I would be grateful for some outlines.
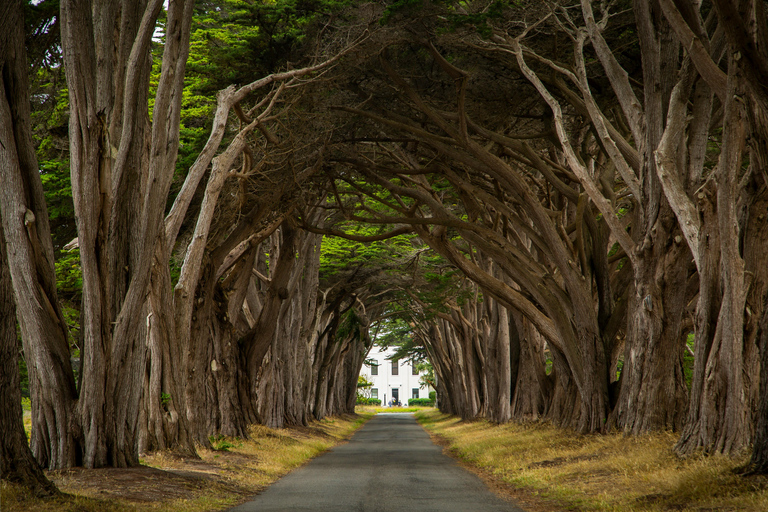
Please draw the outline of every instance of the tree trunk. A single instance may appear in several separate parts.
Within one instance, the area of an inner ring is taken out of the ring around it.
[[[518,313],[513,313],[514,325],[514,334],[511,342],[519,347],[519,368],[515,378],[511,409],[512,418],[518,421],[535,421],[547,416],[550,408],[553,390],[553,382],[551,377],[546,375],[544,349],[546,343],[532,324],[524,317]]]
[[[249,375],[240,361],[241,354],[237,341],[237,336],[228,320],[223,293],[214,277],[214,265],[209,261],[193,299],[196,305],[192,317],[188,343],[189,349],[186,355],[186,385],[184,391],[186,399],[186,412],[195,443],[204,446],[209,445],[209,436],[218,434],[240,437],[248,437],[247,427],[257,419],[248,399]],[[247,275],[249,266],[237,266],[240,272]]]
[[[270,426],[282,425],[283,418],[281,406],[273,403],[265,407],[266,400],[262,400],[260,389],[261,374],[264,370],[265,360],[273,343],[280,324],[280,317],[285,303],[291,296],[294,290],[295,282],[290,282],[297,261],[296,254],[298,243],[296,230],[285,222],[279,231],[272,235],[272,242],[269,254],[270,281],[265,293],[255,326],[241,338],[240,346],[243,351],[247,374],[249,378],[249,400],[253,404],[259,421]],[[278,379],[267,384],[279,388],[284,384]],[[274,355],[269,359],[276,364],[282,364]]]
[[[635,272],[635,291],[631,293],[629,310],[634,312],[628,319],[628,332],[621,379],[621,388],[612,419],[621,430],[636,435],[649,431],[668,430],[680,430],[688,404],[688,395],[683,373],[683,356],[685,349],[685,339],[680,329],[686,305],[686,286],[691,258],[686,244],[674,241],[675,232],[662,238],[659,233],[649,255],[641,259],[639,267]],[[671,216],[671,212],[666,211],[665,215]]]
[[[45,475],[30,451],[23,423],[19,369],[19,350],[16,329],[15,312],[12,283],[6,255],[6,244],[3,235],[2,225],[0,225],[0,433],[0,480],[17,483],[31,490],[34,495],[40,497],[57,495],[58,491]],[[0,14],[4,14],[0,8]]]
[[[552,370],[550,375],[554,383],[549,410],[546,418],[555,425],[566,428],[576,428],[583,422],[582,417],[585,411],[580,406],[579,388],[573,377],[565,357],[556,347],[550,345],[550,353],[552,360]]]
[[[746,268],[755,275],[748,299],[747,346],[755,344],[759,351],[759,385],[755,385],[759,390],[758,403],[752,409],[754,413],[755,432],[749,470],[754,473],[768,474],[768,279],[765,259],[768,243],[768,233],[766,220],[768,209],[768,182],[765,178],[768,167],[768,118],[765,112],[755,108],[751,112],[753,119],[751,123],[753,144],[750,165],[753,169],[753,180],[750,187],[757,190],[754,194],[756,200],[749,206],[748,221],[744,234],[745,245],[744,249]]]
[[[0,206],[10,269],[25,355],[28,363],[32,398],[32,451],[41,465],[53,468],[68,467],[80,463],[81,447],[73,408],[77,395],[70,359],[67,328],[58,301],[54,271],[53,249],[46,207],[32,139],[26,54],[24,49],[23,20],[20,2],[12,1],[0,11],[0,45],[4,49],[0,61],[0,150]]]
[[[486,350],[484,354],[485,363],[483,372],[487,383],[486,404],[486,417],[496,423],[508,422],[511,417],[511,400],[512,384],[510,344],[510,320],[508,310],[492,299],[488,297],[489,307],[492,308]]]
[[[749,466],[750,471],[757,474],[768,474],[768,291],[765,292],[763,303],[763,312],[758,331],[758,343],[760,354],[759,397],[756,411],[755,438]]]
[[[274,269],[272,285],[279,284],[279,268],[285,258],[291,256],[289,274],[285,287],[288,295],[282,303],[276,322],[278,328],[274,331],[267,360],[262,367],[257,396],[260,421],[269,426],[281,427],[285,425],[306,425],[309,420],[307,406],[311,383],[305,381],[311,376],[311,354],[314,328],[316,300],[319,276],[320,236],[302,231],[291,235],[291,228],[284,226],[284,235],[279,249],[278,268]],[[269,291],[265,303],[269,304]],[[276,252],[270,249],[270,256]]]
[[[637,142],[641,159],[640,173],[642,188],[632,225],[632,233],[637,248],[637,256],[633,264],[634,278],[634,292],[630,290],[627,336],[618,402],[611,419],[626,432],[636,434],[653,430],[677,429],[681,426],[687,400],[682,368],[683,346],[680,325],[685,306],[690,253],[675,225],[676,220],[664,197],[654,154],[664,135],[665,123],[684,118],[684,111],[671,121],[667,114],[678,65],[679,45],[669,24],[662,15],[657,1],[649,2],[635,2],[643,64],[644,91],[643,122],[634,128],[643,138]],[[676,132],[674,142],[680,140],[681,134]]]
[[[151,286],[145,312],[141,315],[146,318],[146,324],[142,326],[141,333],[146,340],[147,351],[142,398],[140,409],[138,450],[140,454],[158,450],[169,450],[183,456],[195,457],[194,444],[186,411],[185,380],[187,362],[185,356],[188,343],[176,338],[173,321],[172,290],[169,268],[166,263],[169,259],[162,249],[164,245],[159,245],[155,263],[152,268]]]
[[[137,465],[138,459],[140,401],[146,357],[145,339],[138,337],[145,310],[151,272],[178,149],[181,98],[193,4],[192,0],[170,0],[162,66],[153,111],[153,120],[150,131],[147,100],[151,62],[149,49],[163,3],[159,0],[96,4],[65,0],[61,2],[61,37],[70,103],[70,143],[72,184],[83,277],[83,298],[81,315],[83,375],[78,411],[84,435],[84,465],[88,467]]]
[[[750,413],[749,408],[750,396],[756,390],[744,376],[745,363],[749,363],[751,348],[744,343],[744,318],[748,287],[743,259],[740,253],[739,215],[736,201],[745,134],[744,110],[740,99],[744,92],[732,55],[729,57],[728,92],[726,99],[722,150],[717,168],[717,193],[713,218],[707,229],[713,229],[699,240],[706,246],[699,251],[702,256],[710,249],[720,254],[717,266],[707,265],[699,269],[701,290],[697,326],[696,353],[692,394],[697,393],[691,403],[685,428],[676,446],[676,452],[688,455],[701,448],[706,452],[735,453],[747,447],[751,440]],[[723,284],[717,312],[711,308],[717,300],[718,295],[705,297],[704,292],[716,290],[716,280]],[[710,338],[709,324],[716,318],[716,327]]]
[[[755,426],[755,431],[752,454],[749,466],[751,473],[768,474],[768,291],[765,262],[764,258],[768,236],[766,229],[765,215],[768,210],[764,196],[767,189],[763,186],[763,199],[755,202],[756,208],[749,208],[755,216],[746,231],[745,240],[751,244],[757,242],[755,247],[744,247],[747,259],[747,267],[753,269],[756,278],[750,291],[751,305],[748,346],[755,344],[759,351],[759,383],[754,385],[759,389],[758,401],[755,407],[750,408],[756,413],[753,419]],[[760,307],[756,309],[754,300],[762,296]],[[751,264],[757,264],[757,268]]]

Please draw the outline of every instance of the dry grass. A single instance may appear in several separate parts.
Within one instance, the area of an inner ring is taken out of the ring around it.
[[[734,473],[735,469],[746,462],[746,458],[730,458],[718,456],[698,456],[681,460],[673,454],[672,447],[677,438],[676,434],[666,433],[630,437],[619,434],[597,435],[581,435],[541,423],[526,425],[515,424],[497,425],[484,421],[463,422],[454,417],[426,411],[416,414],[419,421],[432,433],[443,438],[458,458],[491,474],[493,478],[543,499],[538,503],[549,503],[541,510],[608,511],[768,511],[768,479],[761,477],[742,477]]]
[[[182,459],[167,453],[157,453],[142,459],[143,467],[124,469],[73,470],[50,472],[49,476],[67,496],[51,500],[36,499],[17,486],[3,482],[0,491],[0,512],[54,511],[89,512],[170,512],[185,511],[196,512],[222,510],[246,501],[288,472],[343,441],[374,414],[361,414],[340,418],[331,418],[315,422],[308,427],[273,429],[261,426],[253,427],[247,440],[232,438],[217,438],[213,443],[215,450],[199,450],[200,459]]]

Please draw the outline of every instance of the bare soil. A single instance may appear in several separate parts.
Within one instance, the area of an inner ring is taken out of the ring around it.
[[[124,501],[138,503],[193,499],[203,491],[214,486],[224,488],[234,494],[240,494],[245,492],[227,479],[221,476],[222,469],[199,460],[177,459],[177,469],[160,469],[148,466],[120,469],[116,468],[90,469],[78,468],[51,472],[47,475],[63,492],[80,494],[99,499]],[[238,458],[238,454],[226,454],[233,456]]]

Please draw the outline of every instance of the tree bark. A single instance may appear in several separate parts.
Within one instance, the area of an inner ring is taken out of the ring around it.
[[[648,431],[669,430],[679,430],[682,426],[688,402],[688,395],[683,373],[683,357],[685,349],[685,337],[680,329],[686,305],[686,285],[689,273],[690,253],[684,243],[674,243],[674,232],[669,234],[666,243],[662,243],[658,233],[647,265],[641,265],[642,272],[635,272],[637,289],[630,292],[629,311],[633,312],[628,321],[628,331],[621,380],[621,389],[612,419],[623,431],[637,435]]]
[[[685,428],[676,446],[676,452],[688,455],[701,448],[706,452],[735,453],[747,447],[751,440],[749,398],[754,389],[744,377],[744,370],[751,348],[744,345],[744,318],[748,286],[743,257],[740,253],[739,214],[737,210],[738,183],[745,138],[745,113],[740,97],[745,93],[732,54],[729,58],[728,88],[723,135],[724,141],[717,169],[717,192],[711,224],[711,236],[702,237],[701,243],[712,247],[719,255],[719,264],[699,269],[701,287],[699,313],[706,322],[701,333],[697,331],[696,354],[692,392],[700,393],[691,404]],[[704,297],[703,292],[713,290],[715,279],[722,283],[721,295]],[[708,324],[716,318],[716,327],[709,338]],[[719,301],[719,310],[715,313],[710,306]]]
[[[510,320],[508,310],[494,300],[489,298],[485,300],[491,310],[491,314],[484,356],[485,363],[482,371],[486,380],[486,417],[496,423],[508,422],[511,417],[511,409],[512,375],[511,366],[512,362],[510,344]]]
[[[185,382],[187,361],[185,356],[188,344],[175,336],[173,317],[171,279],[167,262],[170,258],[163,250],[164,244],[159,244],[152,272],[151,285],[145,311],[141,314],[147,320],[140,330],[147,343],[147,356],[140,409],[138,450],[140,454],[160,450],[169,450],[184,456],[195,457],[194,442],[186,412]]]
[[[273,322],[278,329],[272,329],[266,358],[262,355],[259,366],[258,390],[255,394],[260,422],[271,427],[282,427],[286,425],[307,425],[310,412],[305,406],[309,399],[310,382],[305,381],[311,374],[312,327],[315,317],[316,298],[319,275],[320,236],[306,232],[296,232],[287,224],[281,229],[282,235],[278,251],[276,247],[269,250],[270,262],[276,253],[280,255],[265,296],[257,327],[262,331],[269,331],[262,322]],[[271,311],[276,286],[281,303],[273,318]],[[287,272],[287,280],[281,277],[283,272]]]
[[[58,490],[46,477],[30,450],[23,424],[19,369],[19,349],[16,331],[16,315],[11,278],[6,255],[6,244],[3,234],[2,226],[0,224],[0,433],[0,479],[19,484],[29,489],[37,497],[53,496],[58,494]]]
[[[518,421],[535,421],[548,416],[554,389],[553,379],[546,374],[545,367],[546,361],[544,353],[545,341],[532,324],[524,317],[518,313],[512,313],[515,329],[511,341],[519,346],[519,367],[514,384],[514,393],[512,399],[512,418]]]
[[[751,379],[758,380],[751,385],[752,389],[757,388],[757,400],[749,402],[749,408],[753,413],[752,421],[754,425],[753,450],[748,468],[752,473],[763,474],[768,473],[768,279],[764,256],[768,248],[768,234],[765,219],[768,203],[766,196],[768,189],[764,180],[764,172],[759,172],[752,186],[757,186],[761,192],[755,195],[759,198],[749,207],[749,220],[745,229],[745,262],[747,270],[755,276],[749,292],[746,309],[747,315],[745,328],[746,334],[745,346],[757,348],[757,357],[752,358],[753,364],[744,372]],[[753,158],[751,165],[762,171],[766,169],[766,147],[761,143],[755,151],[763,152],[762,158]]]
[[[759,396],[756,413],[755,438],[752,452],[748,468],[754,474],[768,474],[768,369],[768,322],[768,290],[764,296],[763,307],[763,314],[760,322],[758,334],[758,344],[760,353]]]
[[[70,143],[72,184],[83,275],[83,296],[81,324],[83,335],[83,371],[78,410],[85,441],[83,464],[88,467],[113,466],[120,467],[138,465],[139,417],[146,352],[145,341],[139,335],[150,278],[178,147],[180,110],[193,1],[173,0],[169,3],[163,59],[150,128],[147,102],[151,64],[149,47],[163,2],[159,0],[97,4],[67,0],[61,2],[61,38],[70,102]]]
[[[80,463],[82,447],[73,408],[77,395],[70,359],[67,328],[58,301],[54,271],[53,248],[42,186],[32,139],[26,54],[24,49],[23,20],[20,2],[12,1],[0,10],[0,43],[4,49],[0,62],[0,173],[3,185],[0,189],[0,205],[5,244],[8,250],[7,264],[10,269],[25,355],[29,364],[30,386],[32,397],[32,451],[41,465],[52,468],[68,467]]]

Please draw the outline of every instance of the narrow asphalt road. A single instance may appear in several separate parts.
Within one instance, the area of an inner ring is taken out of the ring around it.
[[[436,445],[431,440],[411,414],[378,414],[359,430],[348,443],[339,446],[279,480],[254,500],[231,510],[231,512],[302,511],[331,512],[399,512],[411,510],[422,512],[524,512],[518,508],[493,494],[477,476],[461,468]]]

